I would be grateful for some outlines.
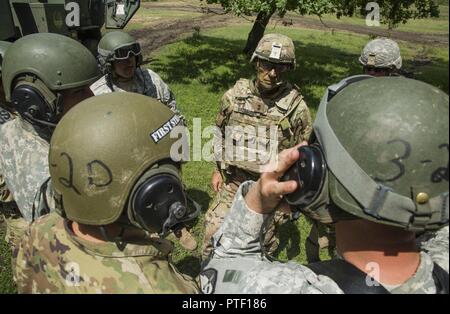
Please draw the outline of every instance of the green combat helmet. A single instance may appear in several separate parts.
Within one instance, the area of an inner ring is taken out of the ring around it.
[[[65,115],[56,128],[51,141],[49,157],[50,172],[55,192],[57,207],[69,220],[88,225],[102,226],[118,222],[124,226],[134,226],[163,236],[180,223],[195,218],[199,212],[189,213],[186,204],[186,197],[179,173],[179,164],[171,160],[171,148],[177,140],[171,138],[170,132],[183,121],[168,108],[154,99],[142,95],[124,92],[107,94],[90,98],[80,103]],[[116,131],[120,125],[121,131]]]
[[[2,69],[3,79],[3,84],[6,100],[10,102],[21,116],[35,126],[44,127],[54,127],[58,121],[62,112],[62,91],[90,85],[98,78],[98,67],[95,59],[88,49],[76,41],[63,35],[47,33],[39,33],[26,36],[18,40],[11,45],[4,56]]]
[[[448,95],[436,88],[418,81],[402,78],[372,78],[351,84],[326,103],[321,104],[315,124],[314,129],[325,156],[330,173],[329,184],[329,192],[332,202],[343,210],[357,217],[413,230],[436,229],[449,222],[448,205],[449,180],[448,173],[449,125],[449,100]]]
[[[255,51],[252,56],[251,61],[252,62],[256,61],[257,58],[275,63],[287,64],[291,64],[294,69],[296,62],[295,53],[295,49],[293,41],[288,37],[284,35],[278,34],[266,34],[260,41]]]
[[[111,65],[113,61],[123,60],[127,59],[133,55],[137,57],[136,62],[137,66],[141,65],[143,59],[140,44],[132,36],[125,32],[121,31],[115,31],[105,34],[102,38],[98,46],[98,57],[100,65],[102,70],[105,74],[111,71]]]
[[[398,77],[373,78],[369,76],[360,76],[347,79],[329,88],[320,105],[314,127],[316,141],[304,155],[317,156],[311,159],[323,164],[310,180],[305,177],[301,184],[306,189],[302,193],[310,198],[310,204],[304,203],[300,209],[314,218],[326,223],[357,217],[414,231],[434,230],[448,224],[449,216],[449,170],[448,166],[449,134],[449,96],[438,89],[420,81]],[[301,171],[313,164],[305,160],[296,167]],[[309,191],[307,187],[316,187]]]
[[[400,70],[402,66],[402,58],[400,53],[400,49],[397,43],[391,39],[385,38],[379,38],[369,42],[363,50],[361,55],[359,59],[360,63],[365,67],[371,67],[381,69]]]
[[[7,50],[11,45],[11,43],[9,42],[4,41],[0,41],[0,80],[2,76],[2,64],[4,56]]]

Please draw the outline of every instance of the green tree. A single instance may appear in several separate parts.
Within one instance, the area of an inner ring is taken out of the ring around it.
[[[380,8],[381,23],[388,24],[391,29],[401,23],[405,23],[410,19],[433,17],[439,16],[439,7],[436,0],[327,0],[200,0],[209,4],[220,4],[226,12],[230,12],[238,16],[252,16],[256,14],[256,18],[251,31],[250,31],[244,53],[249,54],[253,53],[257,44],[264,34],[266,27],[269,22],[271,17],[276,13],[282,18],[288,11],[296,12],[302,15],[313,15],[322,16],[325,14],[335,14],[338,18],[342,16],[352,16],[358,13],[367,14],[366,5],[370,2],[377,2]]]

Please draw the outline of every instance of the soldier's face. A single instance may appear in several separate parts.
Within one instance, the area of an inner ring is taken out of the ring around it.
[[[389,69],[385,69],[372,67],[365,67],[363,68],[364,74],[370,75],[376,77],[384,77],[389,76],[391,75],[391,71]]]
[[[63,101],[62,102],[63,109],[62,116],[66,114],[69,110],[82,101],[93,96],[95,96],[89,87],[90,86],[83,86],[85,87],[71,89],[63,91],[62,93],[62,97]]]
[[[257,82],[259,86],[265,89],[270,90],[274,89],[280,85],[283,81],[285,74],[289,69],[289,65],[277,64],[272,63],[267,61],[259,60],[257,64]]]
[[[115,73],[118,77],[119,79],[130,80],[134,77],[136,69],[136,58],[135,56],[131,56],[130,58],[124,60],[116,61],[113,64],[113,69]]]

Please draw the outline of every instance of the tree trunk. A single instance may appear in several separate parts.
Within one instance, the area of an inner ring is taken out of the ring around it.
[[[265,30],[268,23],[269,23],[270,19],[275,12],[275,7],[269,12],[259,12],[251,30],[248,36],[247,42],[243,52],[248,55],[252,55],[255,50],[257,45],[264,35]]]

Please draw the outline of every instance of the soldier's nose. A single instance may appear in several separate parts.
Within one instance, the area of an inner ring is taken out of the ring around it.
[[[274,67],[271,71],[270,69],[269,76],[272,77],[277,77],[278,74],[277,73],[275,68]]]

